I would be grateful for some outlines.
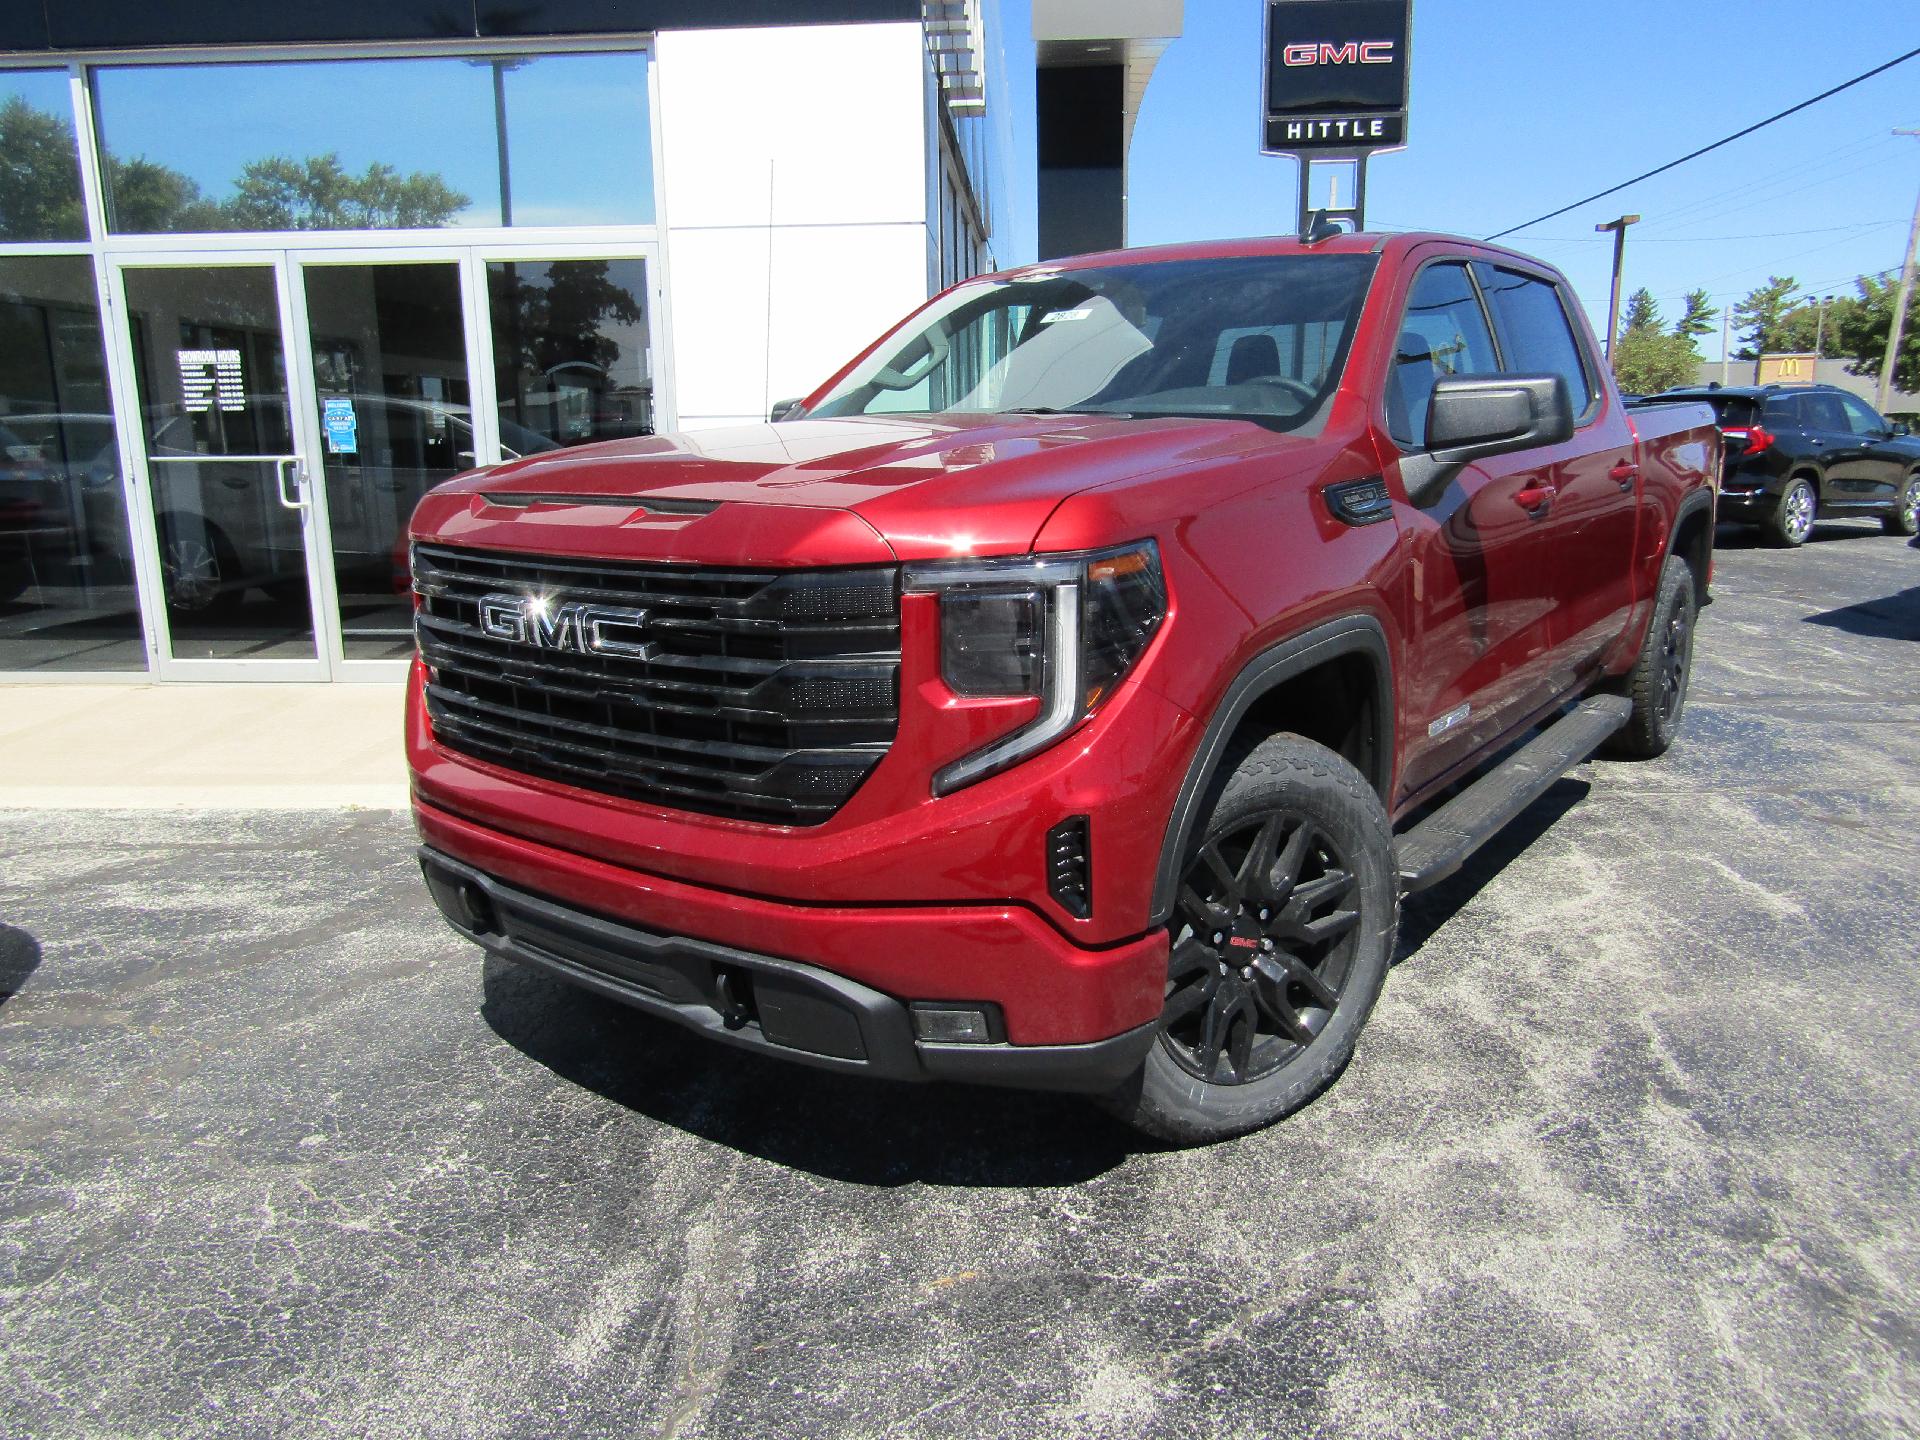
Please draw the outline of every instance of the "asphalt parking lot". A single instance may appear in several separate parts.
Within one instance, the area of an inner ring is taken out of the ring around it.
[[[402,814],[8,813],[0,832],[0,1434],[224,1436],[1299,1436],[1304,1435],[1897,1436],[1920,1430],[1920,937],[1920,547],[1848,524],[1789,554],[1725,531],[1683,742],[1660,763],[1583,765],[1457,878],[1408,907],[1400,961],[1347,1075],[1312,1108],[1277,1129],[1199,1152],[1154,1152],[1079,1102],[996,1092],[874,1087],[721,1051],[536,975],[486,967],[426,903]]]

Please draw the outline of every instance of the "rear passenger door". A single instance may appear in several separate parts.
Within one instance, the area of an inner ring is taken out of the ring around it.
[[[1442,496],[1426,507],[1396,507],[1408,545],[1411,632],[1405,664],[1402,794],[1436,781],[1545,700],[1545,664],[1553,585],[1539,548],[1540,522],[1533,494],[1543,483],[1542,471],[1530,453],[1489,456],[1464,467]],[[1464,259],[1429,262],[1417,272],[1403,304],[1396,345],[1382,391],[1386,430],[1404,457],[1425,453],[1428,409],[1435,383],[1446,376],[1494,375],[1505,369],[1475,282]]]
[[[1622,409],[1612,399],[1584,325],[1575,323],[1574,299],[1550,273],[1512,266],[1475,262],[1509,371],[1559,375],[1566,381],[1576,419],[1576,433],[1564,444],[1531,455],[1546,467],[1553,494],[1542,523],[1543,560],[1554,576],[1556,605],[1551,623],[1552,686],[1566,691],[1592,670],[1622,633],[1633,607],[1636,568],[1633,562],[1640,508],[1640,484],[1635,437]]]
[[[1892,429],[1878,413],[1855,396],[1837,392],[1829,397],[1840,406],[1846,420],[1845,461],[1829,472],[1839,482],[1835,488],[1845,492],[1835,498],[1878,505],[1889,503],[1905,474],[1906,458],[1892,447]]]

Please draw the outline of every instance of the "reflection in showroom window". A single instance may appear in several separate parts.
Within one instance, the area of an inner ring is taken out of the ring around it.
[[[99,311],[91,262],[84,256],[0,256],[0,671],[141,669],[145,666],[124,497],[105,369]]]
[[[635,259],[583,259],[546,262],[493,261],[487,267],[496,383],[503,445],[513,450],[515,435],[530,432],[562,447],[649,434],[655,430],[644,260]]]

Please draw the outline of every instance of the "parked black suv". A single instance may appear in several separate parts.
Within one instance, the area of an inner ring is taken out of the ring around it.
[[[1798,546],[1808,538],[1816,518],[1879,515],[1888,532],[1912,536],[1920,524],[1920,441],[1904,425],[1888,422],[1863,400],[1834,386],[1833,385],[1693,388],[1665,392],[1658,400],[1702,400],[1714,407],[1726,444],[1719,510],[1720,519],[1758,524],[1777,545]]]

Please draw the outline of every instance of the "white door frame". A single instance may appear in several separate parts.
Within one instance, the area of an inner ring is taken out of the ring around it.
[[[318,587],[323,556],[318,540],[325,521],[323,493],[316,499],[317,453],[308,443],[300,418],[313,405],[304,367],[295,363],[290,267],[283,249],[261,248],[210,254],[204,251],[145,251],[137,255],[108,255],[109,306],[114,318],[107,353],[121,455],[125,458],[128,507],[136,582],[149,622],[149,661],[153,678],[172,681],[258,681],[323,680],[329,678],[328,656],[322,638],[325,619]],[[277,313],[291,424],[296,491],[304,502],[300,519],[316,651],[311,658],[177,658],[172,654],[171,627],[164,596],[151,469],[149,465],[125,279],[127,270],[171,269],[191,271],[217,268],[270,268],[275,280]]]

